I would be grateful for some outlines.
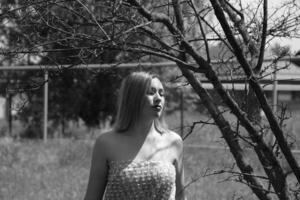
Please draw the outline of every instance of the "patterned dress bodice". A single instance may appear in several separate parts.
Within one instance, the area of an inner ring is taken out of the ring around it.
[[[175,167],[171,163],[159,161],[110,161],[108,164],[109,168],[107,185],[105,193],[104,200],[175,200],[175,182],[176,176]]]

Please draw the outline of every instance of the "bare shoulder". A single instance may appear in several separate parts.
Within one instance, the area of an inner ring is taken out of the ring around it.
[[[177,133],[171,130],[167,130],[167,133],[166,131],[168,141],[170,142],[172,146],[174,146],[177,150],[182,151],[183,145],[183,141],[180,135]]]
[[[98,150],[101,150],[105,152],[106,151],[110,149],[110,147],[114,145],[113,143],[115,140],[116,135],[115,131],[111,130],[112,131],[105,132],[100,135],[96,140],[94,148]]]
[[[183,141],[180,135],[173,131],[169,130],[167,130],[166,134],[166,138],[167,142],[166,142],[170,148],[170,151],[168,152],[172,152],[170,154],[173,159],[173,163],[181,163],[183,152]]]

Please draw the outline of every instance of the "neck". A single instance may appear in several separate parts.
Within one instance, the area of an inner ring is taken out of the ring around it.
[[[134,126],[130,132],[133,134],[137,135],[138,136],[142,136],[142,137],[146,136],[150,133],[154,131],[155,131],[155,129],[154,120],[148,121],[149,120],[145,121],[147,120],[143,121],[140,121]]]

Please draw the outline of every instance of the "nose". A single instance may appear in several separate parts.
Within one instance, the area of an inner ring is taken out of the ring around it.
[[[162,96],[159,95],[161,94],[156,93],[155,97],[154,98],[154,102],[156,103],[160,103],[162,100]]]

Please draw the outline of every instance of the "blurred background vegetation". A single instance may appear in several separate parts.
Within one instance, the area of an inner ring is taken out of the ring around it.
[[[160,62],[165,61],[164,59],[144,54],[125,52],[118,49],[98,48],[99,37],[103,35],[97,26],[91,22],[90,15],[78,1],[69,1],[59,4],[55,1],[49,4],[45,1],[27,1],[8,0],[0,2],[1,38],[1,49],[0,66],[56,65],[58,69],[49,72],[49,120],[48,135],[50,139],[47,143],[42,143],[43,101],[44,70],[32,71],[0,71],[0,96],[6,99],[6,117],[0,120],[0,198],[5,200],[20,199],[28,200],[53,199],[61,200],[70,199],[82,199],[86,188],[94,139],[113,124],[116,110],[116,99],[121,80],[133,70],[147,70],[159,74],[166,83],[167,97],[166,118],[170,128],[185,137],[189,135],[185,140],[185,165],[188,199],[252,199],[256,198],[248,187],[240,182],[240,174],[234,174],[238,169],[217,127],[199,97],[191,89],[179,70],[171,67],[153,68],[145,68],[142,63]],[[300,115],[299,93],[283,93],[279,101],[276,115],[282,117],[282,125],[291,149],[299,149]],[[106,69],[72,69],[79,64],[128,63],[131,62],[141,63],[136,69],[117,68]],[[233,56],[222,42],[215,41],[210,47],[211,59],[221,58],[225,61]],[[226,119],[235,127],[239,123],[213,89],[210,94],[221,109]],[[136,13],[128,8],[117,14],[120,18],[131,22],[122,24],[123,28],[128,26],[129,31],[134,21],[143,21]],[[113,38],[119,43],[132,41],[143,44],[152,43],[145,35],[135,32],[126,38]],[[86,4],[99,19],[111,10],[96,6],[95,1],[87,0]],[[245,142],[243,146],[259,174],[264,174],[263,170],[252,150]],[[241,106],[245,105],[245,96],[248,91],[229,91]],[[274,46],[276,56],[291,55],[288,47]],[[267,124],[261,112],[256,112],[262,123],[262,127]],[[160,33],[164,36],[166,30],[158,25],[153,25]],[[200,53],[204,55],[203,43],[197,47]],[[114,33],[112,26],[105,26],[107,32]],[[265,92],[270,101],[273,95],[269,92]],[[71,35],[63,31],[74,31],[77,35]],[[282,160],[282,166],[288,170],[287,164]],[[291,194],[299,195],[299,191],[291,191]],[[225,66],[219,66],[220,71],[224,72]],[[253,35],[259,42],[259,35]],[[283,110],[287,117],[281,116]],[[66,64],[68,68],[59,68]],[[154,42],[153,47],[160,46]],[[199,1],[199,7],[204,6]],[[290,181],[291,185],[297,181]],[[299,155],[295,154],[298,160]]]

